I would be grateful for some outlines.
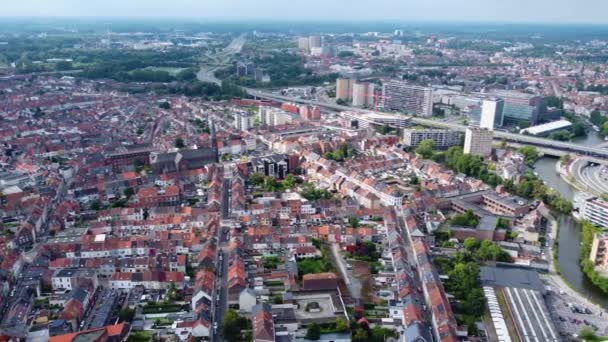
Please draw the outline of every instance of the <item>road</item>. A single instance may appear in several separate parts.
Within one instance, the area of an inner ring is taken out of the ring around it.
[[[362,113],[376,113],[384,115],[388,115],[399,116],[411,119],[412,123],[427,126],[452,130],[465,131],[467,126],[461,124],[446,122],[424,118],[391,113],[367,110],[359,108],[306,100],[278,95],[249,88],[243,88],[250,95],[259,98],[288,102],[292,102],[313,105],[337,111],[348,111]],[[507,141],[548,148],[575,153],[586,156],[594,156],[599,158],[608,159],[608,150],[602,148],[585,146],[573,143],[563,142],[520,134],[501,131],[494,131],[494,138],[499,140],[503,139]]]
[[[569,166],[568,172],[575,177],[577,183],[587,192],[597,195],[601,195],[604,193],[608,193],[608,174],[601,172],[605,168],[602,166],[590,166],[589,162],[596,162],[596,160],[592,160],[588,158],[583,157],[575,159]]]
[[[213,61],[210,65],[202,66],[201,67],[197,75],[197,79],[204,82],[214,83],[221,86],[221,80],[215,77],[215,71],[221,67],[227,66],[231,57],[235,54],[240,53],[247,39],[246,38],[247,34],[243,33],[236,38],[226,47],[220,53],[213,55],[207,55],[207,57]]]
[[[212,341],[223,341],[221,328],[224,316],[227,310],[228,304],[228,278],[227,274],[228,272],[230,252],[228,248],[228,230],[223,223],[219,226],[217,238],[218,252],[217,260],[219,260],[216,272],[215,297],[213,298],[214,304],[214,322],[217,322],[217,330],[213,329]],[[231,179],[225,178],[223,182],[221,205],[222,222],[230,217],[230,193]]]

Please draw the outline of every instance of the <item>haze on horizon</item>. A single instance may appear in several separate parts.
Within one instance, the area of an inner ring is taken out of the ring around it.
[[[87,0],[4,0],[0,17],[120,17],[181,18],[227,20],[320,20],[353,21],[405,20],[416,21],[442,21],[457,22],[464,21],[487,22],[570,23],[608,23],[608,1],[601,0],[430,0],[238,0]]]

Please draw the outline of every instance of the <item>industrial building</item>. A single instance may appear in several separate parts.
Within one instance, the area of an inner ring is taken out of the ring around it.
[[[552,133],[568,129],[572,126],[572,122],[565,120],[559,120],[527,128],[520,130],[520,134],[528,134],[536,136],[546,136]]]
[[[383,84],[383,104],[385,109],[399,111],[409,114],[420,116],[428,117],[432,116],[433,106],[433,102],[432,89],[430,88],[411,85],[401,81],[389,81]]]
[[[480,271],[480,279],[494,325],[494,331],[499,341],[538,341],[557,342],[561,340],[544,300],[545,288],[536,271],[515,267],[502,266],[494,267],[481,266]],[[507,329],[508,326],[513,326],[513,330]],[[501,297],[504,301],[499,300]]]

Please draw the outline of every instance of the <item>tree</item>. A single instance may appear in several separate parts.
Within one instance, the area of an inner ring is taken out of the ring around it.
[[[353,216],[354,217],[350,217],[348,220],[350,227],[354,228],[358,228],[359,226],[359,220],[358,218]]]
[[[241,335],[241,331],[247,329],[249,321],[246,318],[239,316],[237,312],[233,309],[229,309],[224,316],[222,327],[222,333],[225,340],[229,342],[238,342],[242,341]]]
[[[463,245],[465,249],[471,252],[475,251],[478,249],[479,249],[481,243],[477,238],[473,237],[469,237],[464,240]]]
[[[249,177],[249,181],[252,185],[259,186],[263,184],[264,182],[265,175],[263,173],[258,172],[251,174],[251,176]]]
[[[175,141],[175,146],[176,148],[180,148],[180,149],[185,147],[185,144],[183,139],[181,138],[176,138]]]
[[[340,317],[339,316],[336,320],[336,331],[343,333],[348,331],[349,330],[349,326],[346,320]]]
[[[292,174],[288,174],[282,182],[282,184],[283,188],[287,189],[291,189],[294,188],[297,182],[297,178]]]
[[[171,108],[171,106],[169,102],[165,101],[164,101],[159,104],[159,108],[167,110]]]
[[[535,147],[531,146],[527,146],[520,148],[519,151],[524,157],[526,164],[530,165],[534,163],[538,159],[539,155],[537,150]]]
[[[426,139],[422,141],[421,141],[417,148],[416,148],[415,152],[424,158],[427,159],[431,158],[433,155],[435,146],[435,142],[431,139]]]
[[[122,322],[132,322],[133,319],[135,315],[135,310],[127,307],[128,308],[122,309],[119,313],[119,320]]]
[[[582,328],[579,335],[584,341],[593,341],[597,340],[597,336],[593,330],[590,327],[586,326]]]
[[[319,340],[321,335],[321,329],[319,325],[315,323],[312,323],[308,328],[306,333],[305,338],[311,340]]]
[[[93,201],[90,207],[91,210],[93,210],[97,211],[101,209],[101,202],[98,200],[94,200],[96,201]]]
[[[360,327],[355,330],[355,331],[352,338],[352,342],[366,342],[370,339],[366,330]]]
[[[133,196],[135,192],[133,188],[129,187],[125,189],[124,190],[124,194],[126,198],[127,196],[127,199],[129,199]]]

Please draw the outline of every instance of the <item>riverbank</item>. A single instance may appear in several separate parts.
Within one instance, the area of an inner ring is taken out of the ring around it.
[[[604,310],[601,305],[592,301],[585,297],[583,293],[579,292],[565,277],[563,273],[561,272],[558,259],[559,257],[559,245],[558,241],[559,235],[559,223],[555,217],[550,213],[547,218],[549,221],[550,232],[549,233],[550,240],[548,240],[551,251],[551,258],[549,258],[549,274],[540,277],[547,279],[556,289],[558,288],[581,303],[590,308],[595,308],[598,312]]]
[[[557,289],[561,287],[570,294],[569,299],[579,298],[581,303],[593,304],[588,307],[599,307],[608,308],[608,296],[588,280],[582,271],[580,263],[581,257],[580,251],[581,245],[581,231],[580,224],[570,215],[557,215],[554,212],[549,220],[548,229],[552,229],[547,235],[548,239],[552,238],[556,241],[548,246],[552,249],[546,249],[547,259],[550,263],[551,274],[544,275],[545,279],[555,285]],[[556,165],[559,160],[552,158],[541,158],[535,165],[535,170],[546,185],[559,193],[566,198],[571,199],[575,198],[578,191],[574,186],[566,182],[560,171],[565,168],[565,164]]]

